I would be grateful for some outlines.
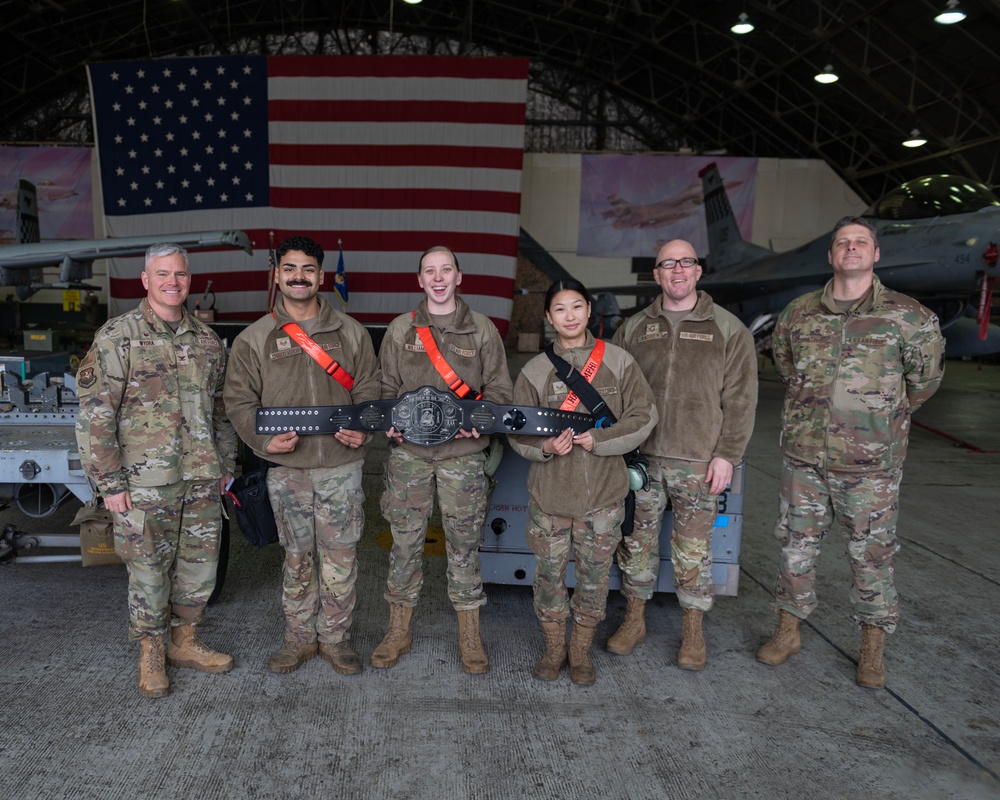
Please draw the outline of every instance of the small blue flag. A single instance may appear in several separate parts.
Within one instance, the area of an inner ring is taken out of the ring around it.
[[[342,241],[338,239],[339,254],[338,263],[334,281],[334,287],[341,297],[344,304],[348,303],[348,290],[345,271]]]

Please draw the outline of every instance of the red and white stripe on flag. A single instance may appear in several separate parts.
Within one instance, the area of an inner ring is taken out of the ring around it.
[[[464,274],[462,294],[472,307],[491,317],[505,334],[511,311],[518,237],[528,61],[450,57],[201,57],[97,64],[89,66],[106,234],[115,237],[207,230],[245,229],[257,251],[252,258],[238,251],[191,253],[194,299],[211,279],[218,320],[253,319],[267,310],[267,234],[274,230],[276,244],[291,234],[314,237],[326,250],[324,291],[333,292],[338,238],[350,264],[350,313],[364,323],[386,322],[414,307],[422,295],[416,281],[417,255],[429,246],[443,244],[456,251]],[[125,257],[110,261],[111,313],[124,313],[144,294],[138,279],[143,260]]]

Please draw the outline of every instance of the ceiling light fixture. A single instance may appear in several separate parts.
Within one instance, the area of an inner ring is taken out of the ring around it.
[[[934,21],[943,25],[948,25],[963,21],[967,15],[958,8],[959,4],[958,0],[948,0],[945,10],[943,11],[934,18]]]
[[[732,25],[730,30],[734,33],[740,35],[748,34],[753,31],[755,26],[750,22],[746,12],[741,12],[737,22]]]
[[[913,148],[920,147],[927,143],[927,139],[923,137],[918,129],[914,128],[911,132],[910,137],[902,142],[903,147]]]
[[[421,0],[405,0],[403,1],[409,4],[419,4],[423,1]]]
[[[831,64],[827,64],[822,71],[814,76],[815,81],[822,84],[831,84],[839,80],[839,77]]]

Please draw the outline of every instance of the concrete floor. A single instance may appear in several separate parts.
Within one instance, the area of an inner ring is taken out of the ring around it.
[[[464,675],[457,661],[455,618],[444,596],[444,557],[427,557],[424,596],[414,618],[414,649],[393,669],[342,678],[318,658],[287,677],[267,673],[264,661],[282,640],[279,546],[259,551],[234,536],[228,578],[203,630],[205,641],[236,656],[236,670],[225,676],[170,669],[174,692],[167,699],[142,699],[135,690],[136,647],[126,641],[125,570],[119,566],[84,568],[70,564],[13,564],[0,567],[0,798],[205,798],[667,798],[994,798],[1000,795],[1000,697],[997,690],[1000,647],[995,620],[1000,607],[1000,546],[996,539],[1000,454],[971,452],[928,430],[914,430],[903,486],[897,580],[903,600],[904,622],[887,643],[888,689],[864,690],[853,683],[858,634],[849,617],[847,567],[840,534],[832,535],[819,573],[820,606],[803,629],[803,652],[778,669],[757,663],[753,653],[774,627],[768,595],[778,559],[773,529],[780,462],[777,440],[781,390],[765,371],[756,429],[749,452],[740,596],[719,599],[706,624],[710,664],[704,673],[681,672],[674,665],[681,618],[674,594],[658,594],[648,611],[649,640],[629,658],[596,651],[597,683],[594,687],[538,682],[529,673],[542,644],[528,588],[491,586],[482,626],[493,669],[485,676]],[[917,416],[918,421],[987,450],[1000,450],[1000,368],[950,361],[942,390]],[[378,512],[385,448],[371,450],[365,468],[368,520],[361,550],[354,641],[365,660],[384,633],[387,613],[382,597],[388,553],[374,541],[387,527]],[[622,617],[624,602],[614,593],[596,641],[601,647]],[[76,507],[47,520],[26,522],[8,509],[4,519],[49,530]]]

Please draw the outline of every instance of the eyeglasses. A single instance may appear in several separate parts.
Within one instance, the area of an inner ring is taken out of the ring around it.
[[[656,268],[671,270],[678,266],[679,266],[685,269],[690,269],[699,264],[698,258],[685,257],[680,259],[665,259],[656,264]]]

